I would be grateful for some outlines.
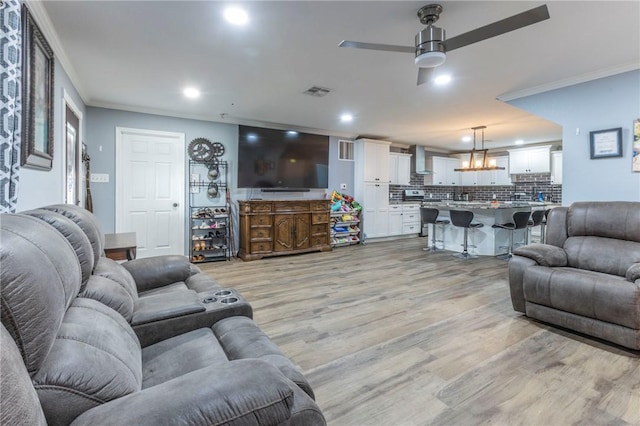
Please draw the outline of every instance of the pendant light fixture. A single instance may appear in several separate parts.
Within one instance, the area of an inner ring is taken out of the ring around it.
[[[473,148],[470,152],[469,162],[463,162],[463,167],[461,168],[454,169],[454,171],[466,172],[467,171],[482,171],[505,170],[505,167],[498,167],[495,162],[495,159],[490,160],[487,155],[488,149],[485,149],[484,144],[484,130],[487,126],[478,126],[472,128],[474,133],[473,136]],[[478,130],[481,130],[481,149],[476,149],[476,134]]]

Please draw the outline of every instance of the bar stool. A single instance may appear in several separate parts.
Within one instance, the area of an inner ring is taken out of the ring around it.
[[[543,233],[544,229],[543,223],[545,218],[545,210],[536,210],[531,213],[531,217],[528,223],[527,241],[526,242],[528,245],[531,240],[532,228],[540,226],[541,233],[540,242],[543,243],[544,237]]]
[[[450,219],[453,226],[464,228],[464,235],[463,252],[453,255],[456,257],[464,259],[476,258],[478,257],[468,253],[468,233],[470,229],[476,229],[485,226],[481,223],[472,223],[474,216],[473,212],[464,210],[450,210]]]
[[[519,229],[524,229],[528,227],[529,219],[531,212],[527,211],[521,211],[513,213],[513,222],[501,224],[495,224],[491,226],[494,228],[505,229],[510,231],[509,238],[508,253],[505,255],[501,255],[497,257],[504,260],[508,260],[512,257],[513,245],[514,245],[513,238],[514,232]]]
[[[427,246],[422,250],[436,252],[434,251],[445,250],[437,248],[436,242],[442,242],[444,247],[444,226],[449,224],[451,222],[448,220],[438,220],[439,210],[434,208],[429,208],[421,207],[420,212],[421,216],[421,220],[423,224],[432,224],[432,228],[431,247]],[[439,224],[442,228],[443,240],[436,240],[436,228]]]
[[[546,236],[546,228],[547,218],[549,213],[551,209],[548,209],[544,210],[544,217],[540,225],[541,227],[541,238],[540,242],[541,244],[545,244]]]

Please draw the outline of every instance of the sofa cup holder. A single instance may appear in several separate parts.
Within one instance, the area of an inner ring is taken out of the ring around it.
[[[209,303],[213,303],[217,301],[218,299],[216,297],[212,296],[206,296],[202,301],[202,303],[206,303],[205,304]]]
[[[236,297],[225,297],[227,298],[220,299],[220,303],[227,304],[231,304],[236,303],[240,300]]]
[[[223,290],[219,290],[213,293],[214,296],[228,296],[232,294],[233,292],[230,290],[225,289]]]

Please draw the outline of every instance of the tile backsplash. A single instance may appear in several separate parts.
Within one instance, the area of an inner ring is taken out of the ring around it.
[[[424,175],[411,173],[410,185],[390,185],[390,194],[392,199],[397,200],[401,200],[404,189],[421,189],[425,191],[428,198],[430,194],[435,199],[453,199],[457,198],[464,192],[468,193],[470,200],[485,201],[491,200],[494,194],[499,201],[507,201],[515,199],[515,193],[522,193],[527,194],[524,199],[529,200],[538,199],[538,193],[542,192],[546,200],[552,202],[562,204],[562,185],[558,185],[552,184],[550,173],[512,175],[512,179],[513,185],[505,186],[424,186]]]

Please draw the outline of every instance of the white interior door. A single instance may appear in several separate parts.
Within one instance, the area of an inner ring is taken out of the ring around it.
[[[178,133],[116,127],[116,232],[136,232],[138,258],[170,254],[184,254],[185,241],[184,222],[185,137],[183,133]]]

